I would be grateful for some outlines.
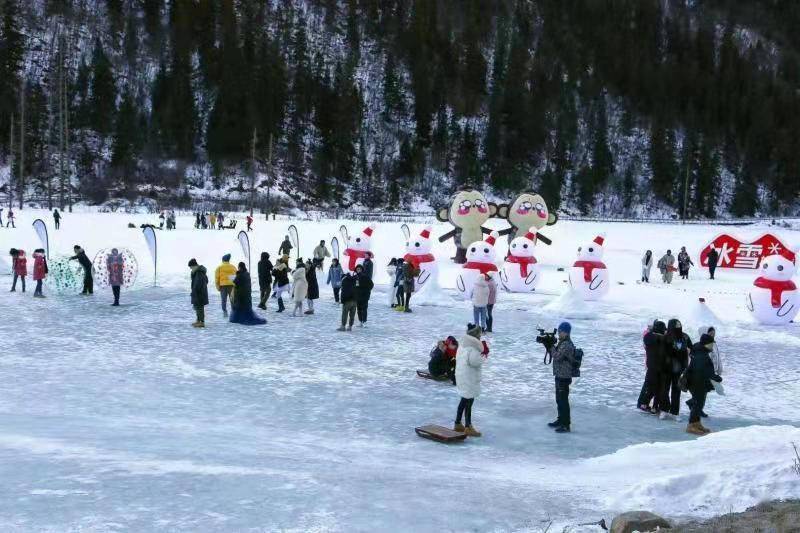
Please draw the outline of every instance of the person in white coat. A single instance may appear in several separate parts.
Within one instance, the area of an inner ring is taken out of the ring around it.
[[[489,275],[479,275],[476,280],[471,293],[471,298],[473,306],[473,322],[480,327],[483,333],[487,328],[487,307],[489,302],[490,290],[488,282]]]
[[[653,264],[653,255],[651,250],[647,250],[641,261],[642,265],[642,277],[641,281],[644,283],[649,283],[650,275]]]
[[[303,316],[303,303],[307,296],[308,288],[308,283],[306,277],[306,269],[302,260],[298,259],[296,269],[292,272],[293,288],[293,296],[294,308],[292,314],[293,317],[298,316],[298,311],[300,316]]]
[[[455,370],[457,390],[461,398],[459,403],[454,427],[454,431],[464,433],[468,436],[475,437],[480,437],[481,433],[472,426],[472,407],[475,399],[481,394],[481,378],[482,366],[489,352],[488,344],[480,340],[482,331],[479,325],[468,324],[466,334],[459,341],[456,359],[456,370]],[[461,424],[463,416],[465,424]]]

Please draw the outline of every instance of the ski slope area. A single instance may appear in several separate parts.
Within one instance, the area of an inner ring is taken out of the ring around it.
[[[455,293],[452,243],[437,244],[442,290],[423,297],[412,315],[390,311],[383,263],[404,252],[400,224],[379,224],[375,232],[376,276],[368,328],[336,333],[340,314],[322,277],[316,315],[298,319],[268,311],[266,326],[245,327],[224,322],[212,287],[206,330],[191,329],[187,260],[194,256],[212,272],[225,252],[243,258],[234,230],[194,230],[190,217],[180,217],[176,232],[159,231],[159,287],[153,287],[152,263],[140,230],[125,227],[155,220],[145,215],[79,213],[65,216],[60,232],[51,231],[51,257],[68,253],[78,243],[91,255],[100,248],[127,247],[137,255],[140,271],[136,289],[123,291],[121,308],[112,308],[110,289],[97,289],[92,297],[0,293],[0,338],[4,339],[0,372],[0,531],[541,531],[597,521],[631,509],[648,509],[673,518],[702,517],[743,509],[765,498],[800,497],[800,484],[792,468],[792,442],[799,442],[800,327],[770,328],[752,323],[742,303],[753,275],[720,271],[714,283],[696,269],[691,280],[664,287],[656,279],[650,288],[638,284],[640,255],[649,247],[656,256],[685,244],[696,262],[699,249],[724,229],[714,227],[560,223],[543,231],[555,244],[538,248],[545,278],[537,295],[500,295],[495,312],[495,334],[472,419],[485,436],[453,447],[417,438],[412,428],[427,423],[451,425],[459,397],[452,386],[416,378],[414,369],[424,368],[435,339],[460,334],[473,313]],[[700,325],[718,325],[727,396],[710,395],[706,410],[714,434],[695,440],[684,433],[686,409],[681,423],[656,420],[633,409],[643,377],[642,330],[654,318],[680,317],[692,337]],[[557,435],[545,426],[555,415],[551,369],[542,364],[543,349],[534,342],[535,327],[553,328],[564,318],[572,321],[574,341],[587,352],[581,375],[572,388],[573,434]],[[585,305],[564,295],[566,274],[556,269],[570,264],[577,248],[600,231],[606,231],[606,262],[616,283],[605,301]],[[304,257],[321,238],[329,241],[345,223],[352,234],[364,226],[348,221],[296,222]],[[260,220],[251,235],[253,267],[262,249],[275,255],[290,222]],[[18,230],[0,230],[2,250],[40,246],[30,224],[39,213],[27,210],[18,217]],[[763,232],[764,227],[726,230],[746,238]],[[798,232],[776,232],[787,242],[800,242]],[[434,224],[436,237],[450,228]]]

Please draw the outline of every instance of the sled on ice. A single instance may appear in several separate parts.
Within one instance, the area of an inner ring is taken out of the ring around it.
[[[464,441],[466,438],[466,434],[457,432],[442,426],[434,425],[428,425],[415,428],[416,432],[420,437],[444,443],[452,443]]]
[[[423,370],[416,370],[418,377],[435,381],[440,382],[452,382],[451,378],[444,376],[440,376],[438,377],[434,376],[428,372]]]

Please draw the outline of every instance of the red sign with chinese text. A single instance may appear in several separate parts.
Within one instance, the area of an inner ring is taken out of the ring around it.
[[[752,242],[748,243],[726,234],[722,234],[717,237],[701,251],[700,260],[702,266],[708,267],[708,255],[712,247],[719,253],[718,268],[755,269],[759,268],[762,259],[771,255],[781,255],[794,262],[796,258],[792,250],[783,244],[780,239],[769,233]]]

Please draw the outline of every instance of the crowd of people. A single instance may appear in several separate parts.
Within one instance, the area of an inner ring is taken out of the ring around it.
[[[673,280],[675,272],[678,272],[681,279],[688,280],[691,267],[696,267],[685,247],[682,247],[677,257],[673,255],[672,250],[668,249],[664,255],[655,263],[661,275],[662,282],[666,284],[671,284]],[[652,250],[647,250],[641,260],[642,270],[641,283],[650,283],[650,277],[654,260]],[[709,278],[713,281],[719,260],[719,253],[713,246],[708,255],[708,262]]]
[[[704,410],[707,393],[714,390],[722,393],[722,363],[716,340],[716,330],[712,326],[699,329],[699,342],[693,343],[688,334],[684,332],[680,320],[674,318],[665,323],[658,319],[644,332],[643,341],[645,352],[645,378],[637,403],[639,410],[657,416],[663,420],[668,419],[677,420],[680,413],[682,392],[691,392],[691,399],[686,402],[690,410],[687,432],[700,435],[711,432],[702,425],[701,419],[708,417]]]
[[[166,230],[174,230],[177,228],[176,221],[176,215],[174,210],[169,211],[164,211],[160,212],[159,217],[159,229],[164,229],[166,225]]]
[[[236,220],[232,218],[228,219],[223,212],[194,212],[195,223],[194,226],[197,229],[216,229],[220,230],[227,229],[236,229]],[[250,225],[252,225],[252,219],[250,219]]]

